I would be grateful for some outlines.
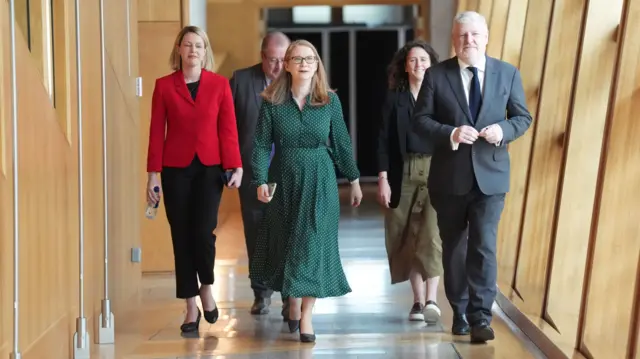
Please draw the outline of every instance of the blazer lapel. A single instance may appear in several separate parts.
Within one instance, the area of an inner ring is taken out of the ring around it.
[[[262,104],[262,98],[260,95],[263,91],[265,87],[265,83],[266,79],[262,71],[258,68],[255,69],[257,70],[253,72],[252,86],[253,94],[252,94],[255,100],[258,112]]]
[[[499,94],[499,88],[495,87],[500,83],[497,79],[498,74],[495,61],[491,58],[487,56],[486,59],[485,72],[483,90],[483,98],[481,107],[478,115],[477,122],[480,122],[484,115],[488,110],[492,101],[492,97]]]
[[[174,72],[174,82],[177,93],[184,97],[187,101],[193,105],[195,105],[195,103],[190,94],[185,82],[183,74],[181,70]]]
[[[464,90],[460,73],[460,66],[459,68],[457,57],[452,58],[449,67],[448,65],[447,77],[454,94],[462,110],[465,114],[469,122],[473,123],[468,104]]]
[[[398,138],[399,143],[401,147],[401,153],[405,155],[406,151],[407,133],[410,123],[412,109],[411,108],[411,99],[408,97],[412,94],[406,90],[402,92],[397,92],[396,107],[396,118]]]
[[[208,105],[210,101],[207,97],[211,97],[216,92],[209,90],[209,86],[210,86],[212,82],[210,77],[212,74],[203,68],[201,75],[200,81],[195,101],[195,103],[198,107],[204,104]],[[189,96],[191,98],[190,93]]]

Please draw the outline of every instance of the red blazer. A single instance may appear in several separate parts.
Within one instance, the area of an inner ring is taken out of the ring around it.
[[[222,165],[223,169],[242,168],[234,107],[229,81],[222,76],[203,69],[195,102],[191,97],[181,70],[156,80],[152,101],[147,167],[147,172],[161,172],[163,166],[183,168],[189,166],[196,154],[204,165]]]

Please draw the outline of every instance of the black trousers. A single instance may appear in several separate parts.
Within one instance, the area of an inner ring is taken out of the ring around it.
[[[204,166],[197,156],[187,168],[176,168],[164,167],[161,176],[164,202],[167,218],[170,226],[173,245],[176,279],[176,297],[183,299],[189,298],[199,295],[198,279],[202,285],[211,285],[214,281],[215,245],[216,237],[213,232],[217,225],[218,211],[224,184],[223,179],[224,172],[220,166]]]
[[[454,315],[465,315],[471,325],[481,320],[487,320],[491,324],[492,316],[491,308],[497,293],[497,270],[496,247],[498,225],[504,205],[505,194],[489,195],[483,194],[476,185],[470,192],[464,195],[450,195],[430,191],[432,204],[437,213],[438,225],[442,241],[445,292],[453,311]]]

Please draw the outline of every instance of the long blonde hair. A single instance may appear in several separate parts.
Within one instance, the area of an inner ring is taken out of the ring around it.
[[[328,104],[330,100],[329,96],[329,92],[334,92],[329,87],[325,69],[322,61],[315,47],[309,42],[305,40],[296,40],[290,44],[286,51],[284,61],[289,61],[291,58],[291,54],[294,49],[299,46],[305,46],[311,49],[317,59],[317,69],[312,79],[310,95],[311,99],[309,103],[313,106],[322,106]],[[274,104],[282,104],[288,99],[291,90],[292,82],[291,74],[284,69],[279,76],[260,94],[265,100]]]
[[[205,46],[205,57],[201,67],[209,71],[213,71],[214,63],[213,53],[208,36],[202,29],[196,26],[185,26],[178,34],[175,40],[170,57],[169,62],[172,70],[176,71],[182,69],[182,59],[178,51],[179,48],[185,35],[192,32],[202,38]]]

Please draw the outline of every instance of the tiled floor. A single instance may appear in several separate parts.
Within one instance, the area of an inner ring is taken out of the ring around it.
[[[398,345],[386,348],[377,348],[373,347],[369,348],[347,349],[332,349],[316,350],[304,349],[296,352],[259,354],[236,354],[220,356],[197,356],[177,357],[177,359],[286,359],[297,359],[316,358],[327,359],[332,358],[359,359],[363,358],[370,359],[422,358],[456,359],[461,358],[451,342],[425,345],[419,344],[410,344]],[[162,359],[176,359],[172,357]]]
[[[450,336],[451,310],[441,289],[439,299],[443,312],[442,322],[432,326],[406,320],[413,300],[408,283],[390,285],[384,242],[381,213],[377,205],[368,201],[359,209],[343,208],[340,236],[344,267],[353,291],[344,297],[318,300],[314,310],[314,329],[317,335],[316,344],[302,344],[295,334],[289,333],[280,313],[281,302],[278,294],[274,295],[270,314],[265,316],[251,316],[248,311],[252,303],[252,292],[249,285],[243,239],[237,238],[242,224],[237,213],[227,213],[218,234],[215,297],[221,310],[220,320],[212,326],[203,320],[200,325],[200,333],[189,337],[181,335],[179,327],[183,320],[183,304],[174,298],[174,284],[172,274],[147,275],[144,280],[143,306],[126,318],[117,318],[117,344],[113,347],[93,347],[101,359],[119,358],[124,359],[232,359],[339,358],[396,359],[503,358],[514,359],[543,358],[538,350],[516,329],[512,329],[498,310],[493,322],[497,340],[484,345],[470,345],[467,337]]]

